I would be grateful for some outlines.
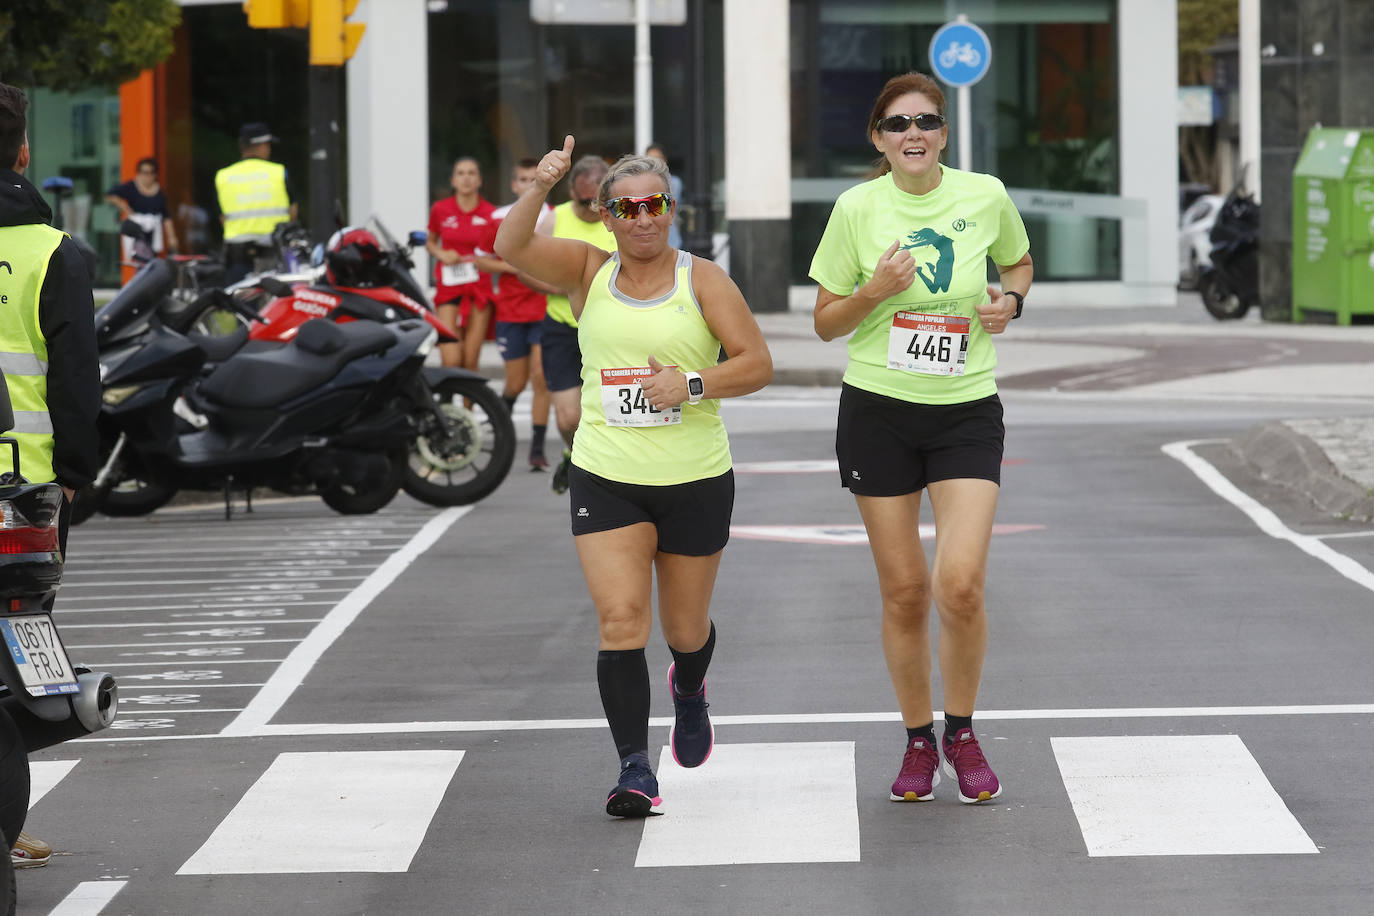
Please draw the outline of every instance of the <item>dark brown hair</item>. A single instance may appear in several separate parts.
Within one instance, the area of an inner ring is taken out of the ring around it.
[[[26,135],[26,118],[27,98],[22,90],[0,82],[0,168],[11,169],[17,164],[20,150],[24,144]]]
[[[895,99],[910,93],[922,94],[935,104],[937,113],[944,117],[946,112],[946,99],[937,82],[925,74],[913,71],[889,78],[875,100],[868,122],[867,135],[870,139],[878,129],[877,124],[884,116],[887,108]],[[874,164],[874,168],[869,177],[874,178],[887,173],[891,167],[885,156],[880,156]]]

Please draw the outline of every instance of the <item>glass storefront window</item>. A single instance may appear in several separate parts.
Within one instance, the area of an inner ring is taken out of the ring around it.
[[[1119,194],[1115,26],[1115,0],[989,0],[967,10],[988,35],[995,53],[987,76],[972,89],[971,168],[997,175],[1008,187],[1101,195]],[[856,0],[793,0],[792,17],[794,283],[810,284],[805,274],[838,190],[867,177],[878,156],[864,133],[871,103],[889,77],[912,69],[929,73],[928,48],[936,29],[959,12],[943,0],[884,2]],[[1023,208],[1039,280],[1120,279],[1120,221],[1112,219],[1072,219]],[[958,130],[952,123],[944,161],[951,166],[959,162]],[[956,118],[955,90],[947,90],[947,114]]]
[[[25,175],[40,191],[47,178],[68,177],[73,183],[71,194],[64,194],[59,213],[55,193],[45,192],[44,197],[54,209],[54,224],[89,243],[99,255],[99,273],[94,282],[100,288],[120,285],[117,220],[114,208],[104,202],[104,192],[120,180],[120,131],[118,94],[103,90],[89,90],[73,93],[60,93],[38,88],[25,89],[30,102],[27,114],[31,161]]]

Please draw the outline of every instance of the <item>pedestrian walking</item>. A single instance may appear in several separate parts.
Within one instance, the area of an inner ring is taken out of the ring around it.
[[[480,360],[480,349],[490,327],[493,294],[490,274],[480,271],[477,261],[477,249],[489,233],[495,206],[480,196],[482,178],[478,162],[473,157],[463,156],[455,160],[450,178],[453,195],[435,202],[430,211],[426,249],[435,259],[436,307],[440,318],[460,333],[461,341],[439,345],[444,366],[459,366],[476,371]]]
[[[851,334],[838,414],[836,449],[842,485],[853,493],[872,549],[881,594],[883,651],[907,732],[904,758],[889,795],[894,802],[932,799],[943,754],[945,773],[958,779],[960,801],[974,803],[998,797],[1003,791],[975,736],[972,722],[988,638],[984,588],[990,539],[1000,484],[1004,429],[994,374],[996,359],[992,337],[1020,315],[1033,272],[1023,221],[998,178],[946,167],[939,161],[948,139],[944,96],[937,84],[924,74],[908,73],[888,80],[875,101],[868,123],[869,138],[881,156],[877,176],[843,193],[836,202],[809,271],[819,287],[814,315],[816,333],[825,341]],[[932,598],[939,615],[939,665],[945,709],[944,739],[937,751],[934,732],[928,616]],[[928,566],[918,527],[923,492],[927,491],[938,537]],[[1002,290],[985,285],[988,257],[997,266]]]
[[[567,492],[574,439],[581,415],[583,365],[578,334],[578,321],[571,306],[568,290],[547,296],[546,318],[540,333],[545,377],[555,412],[555,421],[566,446],[552,476],[551,486],[554,493]],[[573,164],[569,176],[570,200],[554,207],[553,237],[583,241],[608,252],[616,249],[615,237],[597,211],[597,194],[608,169],[607,163],[599,155],[584,155]]]
[[[120,221],[131,220],[147,235],[152,253],[161,256],[164,252],[177,253],[180,247],[167,199],[158,177],[158,163],[155,157],[146,157],[138,161],[134,178],[109,188],[104,200],[118,209]],[[133,260],[134,239],[121,235],[124,261],[129,262]]]
[[[52,212],[39,191],[22,175],[30,163],[25,93],[0,82],[0,258],[0,362],[13,409],[15,426],[7,435],[17,441],[21,472],[30,483],[57,482],[65,492],[59,515],[59,548],[64,557],[75,491],[92,482],[99,467],[96,421],[101,404],[98,355],[95,337],[91,269],[71,238],[51,226]],[[14,867],[45,866],[53,852],[49,844],[20,830],[10,853]]]
[[[533,231],[546,195],[570,170],[574,139],[541,158],[534,185],[513,207],[498,232],[496,247],[503,259],[543,281],[568,290],[583,360],[581,413],[570,468],[570,517],[578,555],[599,622],[598,686],[620,765],[619,776],[605,803],[608,815],[646,817],[662,801],[648,754],[650,684],[645,655],[652,622],[651,594],[657,576],[659,622],[673,659],[667,675],[676,715],[669,743],[678,765],[692,768],[705,762],[714,744],[703,681],[717,640],[709,605],[731,519],[734,485],[729,443],[719,412],[719,399],[753,393],[771,380],[772,362],[765,340],[738,288],[716,264],[671,248],[666,242],[674,211],[666,166],[657,159],[627,155],[610,167],[593,196],[604,225],[616,239],[613,253],[582,241],[543,236]],[[729,360],[716,364],[722,346]]]
[[[494,254],[494,241],[497,228],[514,204],[494,209],[488,238],[478,252],[477,265],[493,276],[495,304],[496,339],[505,367],[503,399],[511,412],[522,391],[528,386],[532,389],[530,467],[534,471],[544,471],[548,466],[544,445],[551,399],[544,378],[541,341],[547,294],[556,290],[522,274]],[[512,171],[511,191],[518,197],[533,185],[539,161],[532,158],[518,160]],[[535,231],[551,236],[554,222],[553,208],[545,202],[538,218]]]

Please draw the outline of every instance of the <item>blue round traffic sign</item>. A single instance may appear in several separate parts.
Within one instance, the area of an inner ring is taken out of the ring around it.
[[[932,70],[937,77],[949,86],[960,87],[973,85],[985,75],[990,65],[991,49],[989,39],[981,28],[965,20],[947,23],[939,28],[933,37],[930,45],[929,54]]]

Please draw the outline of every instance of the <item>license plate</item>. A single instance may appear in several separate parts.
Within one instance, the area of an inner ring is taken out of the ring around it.
[[[34,696],[75,693],[80,689],[68,657],[50,617],[44,614],[0,618],[0,631],[10,655],[28,692]]]

